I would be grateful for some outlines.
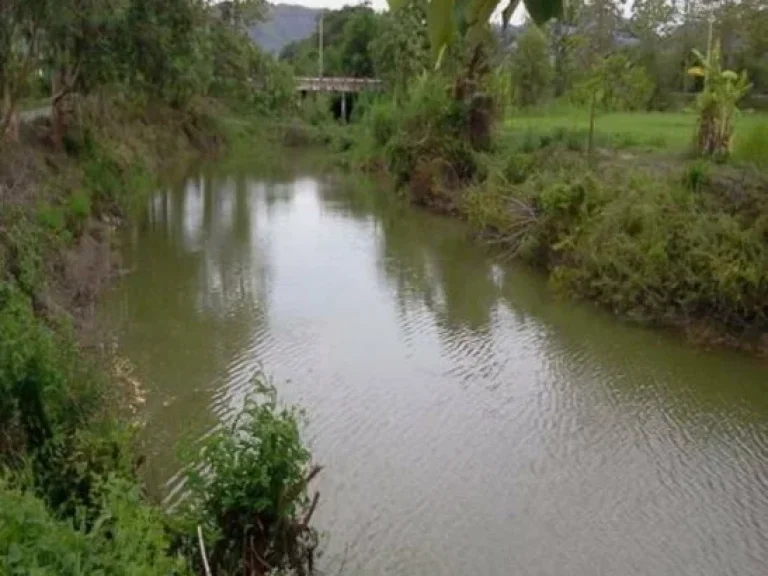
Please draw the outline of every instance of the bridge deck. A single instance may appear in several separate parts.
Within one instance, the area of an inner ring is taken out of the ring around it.
[[[369,78],[335,77],[296,77],[296,90],[300,92],[351,92],[376,91],[381,89],[381,81],[377,79]]]

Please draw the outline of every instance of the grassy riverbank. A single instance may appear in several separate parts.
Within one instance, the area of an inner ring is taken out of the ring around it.
[[[194,458],[206,461],[214,474],[192,478],[191,506],[171,517],[142,496],[136,437],[143,391],[93,327],[93,308],[98,295],[121,271],[113,249],[113,231],[137,209],[162,176],[194,158],[238,147],[269,123],[261,116],[241,117],[214,100],[200,98],[181,110],[160,101],[137,101],[104,94],[78,101],[78,115],[67,132],[63,151],[52,149],[47,118],[22,126],[20,141],[0,143],[0,444],[0,565],[14,573],[80,574],[101,571],[112,574],[191,574],[201,571],[197,526],[202,526],[212,565],[235,572],[243,561],[255,563],[254,554],[276,566],[307,566],[317,543],[313,531],[296,519],[308,505],[306,476],[314,473],[299,437],[295,413],[277,406],[272,388],[261,386],[262,395],[241,418],[236,441],[225,431],[208,442]],[[231,485],[242,471],[253,478],[238,488],[248,490],[237,499]],[[268,532],[251,534],[246,542],[242,533],[256,517]],[[264,452],[257,447],[269,437],[288,451]]]
[[[611,112],[598,114],[595,123],[595,139],[599,147],[680,156],[690,154],[696,128],[697,115],[694,110],[675,112]],[[577,135],[586,142],[589,126],[589,114],[587,110],[561,105],[553,105],[548,107],[510,111],[502,121],[502,131],[519,134],[554,135],[565,133]],[[763,133],[768,133],[768,114],[764,112],[746,111],[736,117],[735,128],[738,135],[735,140],[734,161],[747,163],[752,158],[761,158],[763,150],[754,150],[753,140]]]
[[[551,122],[545,125],[507,120],[493,137],[472,145],[472,107],[452,99],[447,88],[437,78],[416,86],[409,100],[397,108],[389,102],[376,103],[364,117],[348,160],[355,167],[387,171],[413,203],[467,219],[479,235],[508,256],[522,259],[548,272],[552,285],[563,293],[601,303],[618,315],[651,325],[675,327],[699,343],[739,348],[762,354],[768,351],[768,174],[750,158],[762,158],[766,149],[760,129],[745,130],[743,160],[726,166],[684,156],[684,149],[672,156],[631,146],[612,146],[613,138],[601,138],[592,154],[586,152],[586,133]],[[635,114],[634,127],[642,126],[643,138],[660,142],[677,129],[655,134]],[[692,139],[692,127],[674,140]],[[681,118],[673,115],[670,126]],[[642,141],[635,130],[634,142]]]
[[[268,385],[242,415],[236,428],[216,434],[189,461],[189,504],[172,516],[146,500],[141,490],[140,455],[134,444],[143,392],[140,383],[92,328],[94,301],[120,269],[113,252],[113,231],[144,203],[146,193],[177,164],[236,145],[241,138],[289,110],[294,98],[290,72],[252,43],[242,23],[259,17],[241,2],[228,6],[188,0],[127,0],[118,6],[62,0],[30,8],[27,0],[4,4],[0,38],[0,311],[0,572],[14,574],[203,574],[199,540],[205,540],[212,572],[256,574],[275,569],[307,574],[315,544],[313,531],[307,524],[309,456],[300,441],[294,412],[279,408]],[[21,112],[37,98],[51,102],[44,109]],[[201,466],[207,474],[193,474]]]

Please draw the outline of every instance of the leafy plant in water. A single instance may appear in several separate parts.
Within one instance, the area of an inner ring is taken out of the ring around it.
[[[186,544],[190,549],[197,545],[196,526],[202,526],[210,554],[210,563],[216,573],[258,575],[274,570],[292,570],[298,575],[312,574],[317,535],[309,524],[319,497],[317,492],[310,501],[307,489],[309,482],[320,472],[320,467],[310,465],[310,453],[302,443],[299,430],[300,414],[294,407],[278,407],[275,387],[261,377],[256,377],[257,394],[247,399],[243,410],[230,427],[218,430],[205,440],[198,456],[198,464],[188,471],[189,506],[185,519],[188,524]]]

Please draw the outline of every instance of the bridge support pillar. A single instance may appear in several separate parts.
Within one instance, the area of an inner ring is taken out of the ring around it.
[[[347,119],[346,100],[346,93],[342,91],[341,96],[341,117],[342,123],[346,123]]]

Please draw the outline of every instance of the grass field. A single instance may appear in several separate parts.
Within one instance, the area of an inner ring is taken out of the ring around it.
[[[694,112],[656,113],[602,113],[597,116],[595,124],[595,143],[600,147],[683,153],[690,150],[695,135],[697,118]],[[567,108],[553,108],[534,111],[508,111],[505,121],[506,128],[517,133],[543,135],[567,132],[573,138],[586,140],[589,126],[589,111]],[[734,156],[737,160],[741,157],[759,160],[764,156],[768,163],[768,148],[757,150],[744,150],[743,146],[768,140],[768,113],[745,112],[740,114],[736,120]]]

